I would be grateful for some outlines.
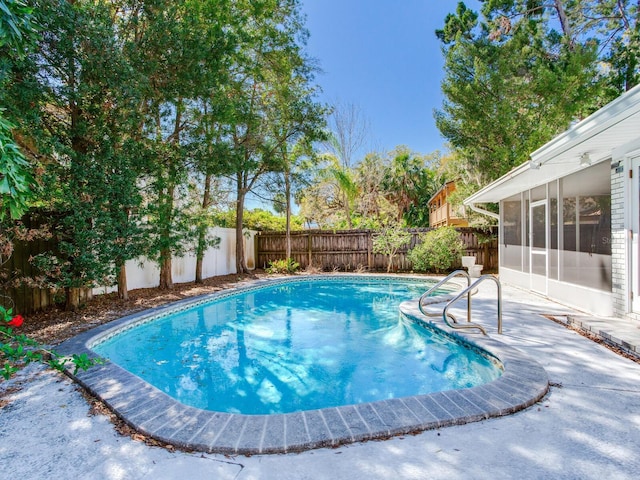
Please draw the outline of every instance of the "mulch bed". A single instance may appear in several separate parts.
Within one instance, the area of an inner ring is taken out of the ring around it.
[[[69,312],[57,307],[25,315],[25,321],[20,331],[44,345],[56,345],[78,334],[102,324],[130,314],[186,298],[230,288],[244,282],[262,278],[269,276],[261,270],[251,274],[233,274],[208,278],[201,284],[190,283],[176,284],[171,290],[160,290],[156,288],[130,290],[128,300],[119,299],[116,293],[95,296],[84,305],[76,311]]]

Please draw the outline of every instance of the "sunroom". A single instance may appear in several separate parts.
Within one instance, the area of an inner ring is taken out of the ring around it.
[[[636,87],[569,129],[530,155],[530,161],[516,168],[466,199],[464,203],[474,209],[484,211],[483,204],[499,203],[499,272],[501,281],[520,286],[593,314],[608,316],[613,315],[635,317],[640,308],[634,301],[640,297],[640,285],[638,227],[640,215],[640,87]]]

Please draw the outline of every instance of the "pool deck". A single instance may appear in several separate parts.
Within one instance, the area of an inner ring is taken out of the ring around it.
[[[638,478],[640,463],[640,365],[550,320],[546,316],[573,323],[632,353],[640,352],[640,325],[629,321],[595,318],[519,289],[504,286],[504,336],[495,333],[495,288],[487,284],[474,299],[474,318],[488,328],[489,335],[537,360],[546,370],[551,386],[550,391],[532,406],[512,415],[394,437],[388,440],[361,442],[291,454],[245,456],[184,452],[146,446],[141,442],[119,435],[105,415],[88,415],[88,405],[70,380],[56,373],[33,366],[22,371],[15,379],[0,384],[0,388],[20,387],[8,397],[12,401],[0,410],[0,470],[16,477],[39,478],[135,479],[212,478],[227,480],[280,479],[432,479],[503,478],[620,479]]]

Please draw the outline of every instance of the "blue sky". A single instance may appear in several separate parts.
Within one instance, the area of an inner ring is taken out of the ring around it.
[[[318,61],[323,72],[315,80],[324,90],[319,100],[330,103],[336,100],[357,105],[369,124],[370,137],[362,154],[372,150],[387,151],[398,145],[406,145],[416,152],[425,154],[438,150],[445,151],[444,142],[435,125],[433,111],[442,105],[440,86],[443,76],[443,57],[434,31],[442,27],[447,13],[454,13],[459,0],[302,0],[304,12],[307,16],[306,26],[311,35],[307,47],[307,53]],[[478,9],[478,2],[474,0],[465,2],[469,8]]]

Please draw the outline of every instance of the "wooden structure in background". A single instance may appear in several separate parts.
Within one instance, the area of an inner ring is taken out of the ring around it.
[[[456,188],[455,182],[449,181],[438,190],[428,201],[429,209],[429,224],[431,228],[435,228],[443,226],[467,227],[468,225],[464,206],[454,207],[448,202],[448,198],[452,192],[454,192]]]

